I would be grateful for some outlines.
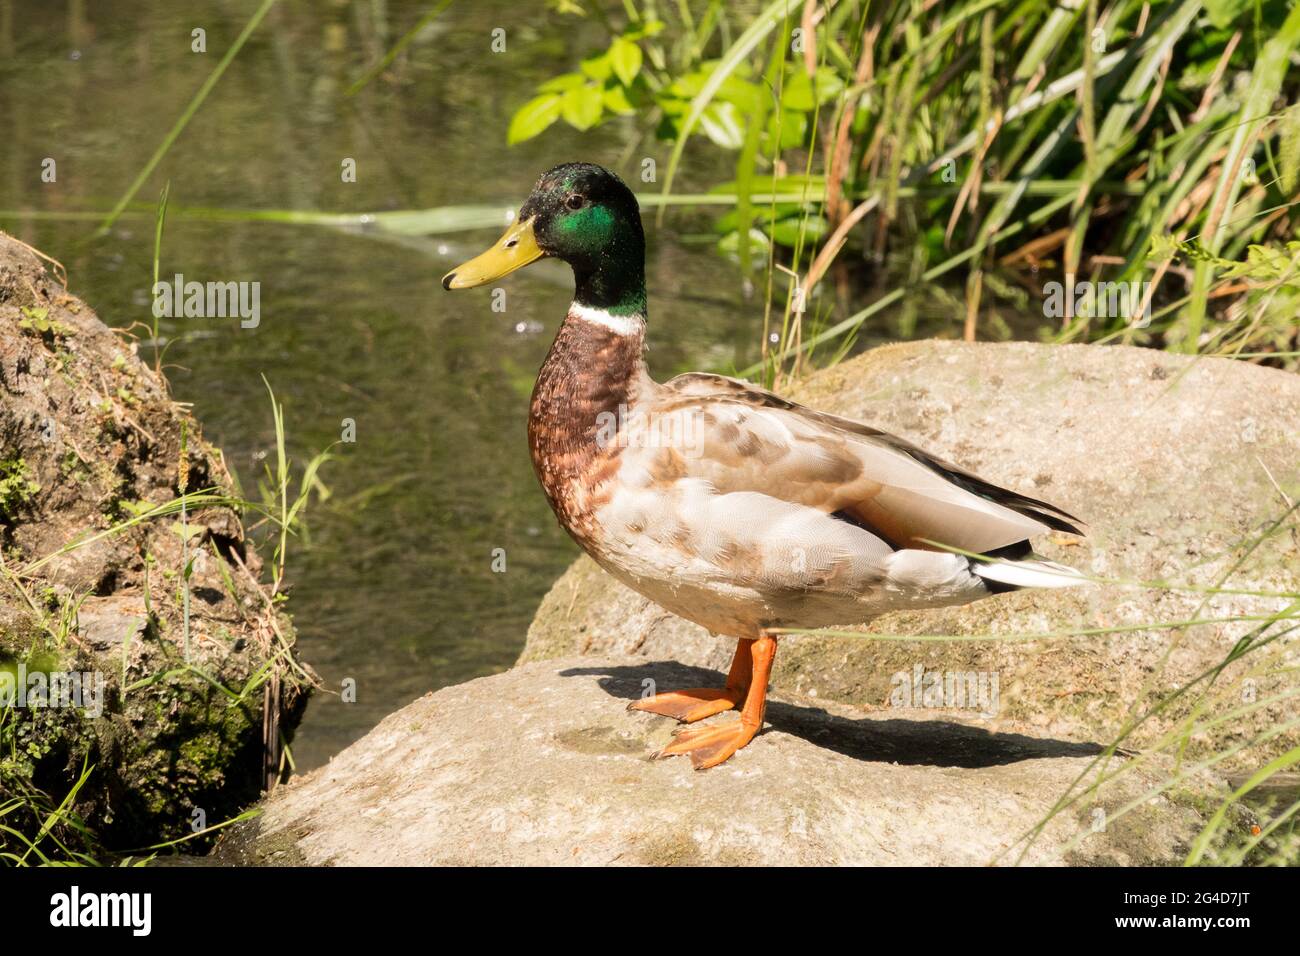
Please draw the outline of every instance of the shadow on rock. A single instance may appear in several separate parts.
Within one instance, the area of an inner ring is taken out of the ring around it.
[[[769,699],[765,718],[773,730],[799,737],[823,748],[863,761],[944,767],[981,768],[1035,759],[1089,757],[1103,753],[1102,745],[1032,737],[1015,733],[994,733],[977,727],[936,719],[916,720],[878,717],[848,718],[818,707],[800,706]],[[722,686],[726,677],[719,672],[669,661],[656,661],[642,665],[571,668],[559,672],[562,677],[601,675],[597,683],[610,696],[630,701],[639,698],[651,686],[663,690],[685,687]]]

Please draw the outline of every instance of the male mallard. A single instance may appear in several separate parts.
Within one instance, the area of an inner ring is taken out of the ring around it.
[[[540,372],[532,396],[528,428],[531,457],[542,487],[563,528],[611,575],[672,612],[739,642],[725,687],[688,689],[651,696],[630,706],[690,723],[741,706],[739,722],[681,731],[659,755],[689,754],[698,769],[719,765],[751,740],[760,730],[776,640],[769,629],[854,624],[892,610],[962,604],[1010,588],[1078,584],[1077,572],[1031,557],[1029,538],[1052,529],[1079,533],[1066,511],[1001,488],[870,426],[808,409],[735,378],[689,372],[661,385],[652,380],[643,361],[646,308],[643,231],[636,197],[617,176],[594,164],[574,163],[555,167],[541,177],[511,226],[493,247],[443,277],[446,290],[481,286],[545,256],[563,259],[575,272],[575,296]],[[978,561],[955,551],[989,556]]]

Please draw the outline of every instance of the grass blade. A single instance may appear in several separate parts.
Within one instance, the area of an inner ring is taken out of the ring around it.
[[[209,76],[132,183],[97,229],[96,237],[106,234],[122,212],[131,201],[196,113],[247,40],[278,0],[264,0]]]

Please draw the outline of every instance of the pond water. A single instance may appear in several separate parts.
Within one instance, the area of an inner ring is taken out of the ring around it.
[[[442,273],[495,238],[496,230],[399,241],[320,227],[175,215],[168,218],[160,274],[202,281],[258,281],[261,294],[259,326],[242,329],[237,318],[161,320],[174,395],[192,409],[251,495],[275,439],[263,374],[285,404],[290,449],[298,462],[339,438],[344,419],[355,420],[356,442],[340,446],[322,473],[332,495],[309,509],[309,535],[291,547],[292,610],[301,652],[332,690],[355,678],[357,702],[317,694],[293,743],[299,769],[316,766],[406,702],[432,689],[505,669],[520,652],[528,622],[546,589],[577,554],[537,489],[525,446],[525,413],[533,378],[570,298],[570,276],[561,264],[543,263],[507,280],[506,312],[493,312],[488,290],[451,296],[438,285]],[[558,162],[582,158],[631,171],[642,154],[666,158],[664,145],[638,141],[631,122],[580,135],[559,126],[520,147],[505,147],[506,122],[539,80],[569,68],[605,36],[597,25],[548,13],[541,4],[456,2],[415,40],[391,70],[350,98],[344,93],[432,4],[421,2],[284,2],[272,10],[136,197],[148,207],[170,181],[170,207],[358,212],[484,202],[518,206],[539,172]],[[115,327],[150,321],[154,215],[142,207],[99,239],[79,212],[108,210],[129,185],[257,6],[254,2],[145,3],[126,0],[0,1],[0,226],[66,264],[72,288]],[[740,295],[740,276],[707,239],[709,219],[674,213],[667,229],[649,228],[650,362],[660,378],[689,369],[743,367],[756,358],[762,306]],[[683,174],[685,189],[727,178],[725,168],[699,169],[696,163]],[[507,52],[489,52],[491,30],[507,28]],[[191,52],[193,29],[205,29],[208,53]],[[356,160],[357,182],[342,182],[342,159]],[[41,182],[42,162],[56,160],[57,181]],[[507,572],[493,573],[492,557],[505,550]]]

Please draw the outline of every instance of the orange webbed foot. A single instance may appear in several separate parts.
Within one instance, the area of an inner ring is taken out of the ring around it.
[[[750,742],[762,727],[768,683],[777,640],[765,632],[761,638],[739,640],[725,689],[694,689],[661,694],[630,704],[629,709],[646,711],[672,717],[690,723],[735,707],[741,707],[741,719],[724,725],[679,730],[671,743],[654,754],[655,758],[689,754],[695,769],[702,770],[721,764]]]
[[[694,768],[700,771],[721,764],[750,742],[760,729],[740,719],[723,725],[678,730],[672,742],[653,755],[657,759],[671,756],[689,754]]]
[[[745,691],[725,688],[692,688],[668,692],[634,701],[628,705],[628,709],[662,715],[687,723],[692,723],[737,707],[744,699]]]

